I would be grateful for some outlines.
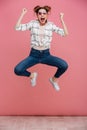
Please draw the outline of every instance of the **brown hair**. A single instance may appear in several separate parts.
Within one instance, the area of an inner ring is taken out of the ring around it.
[[[37,14],[40,9],[45,9],[47,13],[51,11],[51,7],[46,5],[45,6],[41,6],[37,5],[37,6],[33,8],[35,9],[33,9],[36,14]]]

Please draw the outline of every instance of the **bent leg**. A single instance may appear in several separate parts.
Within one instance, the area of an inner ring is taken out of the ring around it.
[[[38,63],[38,60],[32,57],[33,56],[29,56],[26,58],[17,65],[16,66],[14,69],[15,74],[21,76],[25,76],[29,77],[31,73],[28,71],[26,70],[29,68],[34,65]]]
[[[47,56],[42,62],[44,64],[50,65],[58,68],[57,69],[57,70],[54,76],[55,78],[59,78],[67,69],[68,68],[68,64],[66,63],[67,62],[62,59],[51,55]]]

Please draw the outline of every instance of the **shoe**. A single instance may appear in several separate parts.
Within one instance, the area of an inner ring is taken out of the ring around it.
[[[36,86],[36,82],[37,76],[38,75],[35,71],[34,74],[33,72],[34,76],[30,81],[31,81],[31,85],[32,87]]]
[[[51,84],[52,84],[56,91],[59,91],[60,90],[60,86],[59,88],[58,83],[53,81],[51,77],[49,80]]]

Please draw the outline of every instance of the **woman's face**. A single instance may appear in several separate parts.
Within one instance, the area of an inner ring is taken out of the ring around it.
[[[44,9],[40,9],[37,14],[37,17],[40,23],[41,26],[42,24],[42,26],[46,24],[48,16],[48,14],[46,10]]]

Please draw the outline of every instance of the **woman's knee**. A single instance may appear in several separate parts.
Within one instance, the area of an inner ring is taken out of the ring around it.
[[[14,73],[17,75],[21,75],[22,71],[19,67],[15,67],[14,69]]]
[[[63,70],[66,71],[68,69],[68,65],[67,62],[64,62],[63,66]]]

